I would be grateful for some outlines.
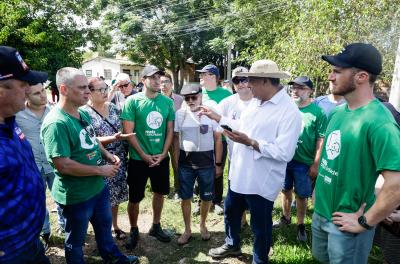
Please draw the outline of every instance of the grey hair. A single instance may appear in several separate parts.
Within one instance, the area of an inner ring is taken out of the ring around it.
[[[61,88],[59,87],[63,84],[69,86],[67,85],[72,85],[72,81],[73,82],[75,77],[78,76],[85,76],[83,72],[80,70],[76,68],[70,67],[66,67],[59,69],[56,74],[56,82],[57,88]]]

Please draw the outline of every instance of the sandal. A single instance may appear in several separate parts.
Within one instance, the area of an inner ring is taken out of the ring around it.
[[[206,229],[204,229],[200,231],[201,235],[201,239],[204,241],[206,241],[210,240],[211,236],[210,232],[205,228]]]
[[[192,237],[191,234],[189,234],[185,232],[178,238],[177,243],[178,241],[178,245],[182,246],[186,244],[188,244]]]
[[[115,236],[115,238],[118,240],[125,240],[127,237],[125,232],[120,229],[116,229],[114,230]]]

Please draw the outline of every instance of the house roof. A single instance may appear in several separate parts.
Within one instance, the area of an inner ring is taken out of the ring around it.
[[[126,59],[119,59],[107,58],[99,56],[96,57],[85,61],[82,63],[86,63],[92,61],[103,61],[112,63],[120,65],[124,65],[135,66],[133,65],[143,66],[142,64],[136,63]]]

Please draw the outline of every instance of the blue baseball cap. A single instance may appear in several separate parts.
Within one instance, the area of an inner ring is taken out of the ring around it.
[[[306,86],[310,88],[311,89],[313,89],[313,83],[310,79],[309,77],[305,76],[301,76],[294,79],[294,80],[289,82],[288,84],[290,85],[297,84],[301,86]]]
[[[196,72],[204,73],[208,72],[213,74],[217,76],[218,80],[220,76],[219,70],[215,65],[211,64],[210,64],[205,66],[200,70],[196,70]]]

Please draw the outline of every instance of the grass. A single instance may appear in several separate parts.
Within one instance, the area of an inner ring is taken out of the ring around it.
[[[168,199],[165,200],[162,216],[162,226],[175,237],[171,243],[166,244],[162,243],[147,235],[147,231],[152,222],[151,191],[149,186],[146,187],[146,196],[140,206],[139,224],[140,238],[137,248],[132,252],[140,257],[141,263],[150,263],[154,264],[163,263],[177,263],[181,264],[194,263],[225,263],[234,264],[251,263],[252,257],[252,247],[253,239],[250,227],[246,226],[241,232],[243,257],[237,258],[230,258],[223,260],[214,260],[207,256],[207,253],[210,248],[220,246],[225,238],[223,216],[219,216],[213,213],[209,214],[207,223],[212,236],[211,240],[206,242],[201,240],[199,230],[199,216],[192,217],[192,228],[193,238],[190,243],[184,246],[178,246],[176,240],[184,230],[184,225],[179,201]],[[295,223],[289,226],[277,230],[273,230],[273,254],[270,259],[270,263],[274,264],[283,263],[292,264],[319,263],[311,256],[311,223],[312,209],[310,205],[305,222],[307,232],[309,237],[307,243],[301,243],[297,241],[296,236],[297,229]],[[63,236],[57,235],[53,230],[52,243],[49,253],[52,263],[65,263],[63,248]],[[84,250],[87,263],[102,263],[96,248],[93,231],[90,226]],[[129,225],[126,208],[127,203],[123,203],[120,207],[119,216],[120,227],[125,231],[129,231]],[[380,250],[375,246],[371,253],[370,258],[368,263],[375,264],[382,263],[382,256]],[[273,213],[273,219],[278,220],[282,213],[280,199],[277,199]],[[51,214],[52,229],[56,228],[56,214]],[[133,254],[125,250],[123,242],[117,241],[118,246],[123,252]],[[227,184],[226,169],[225,171],[225,194]],[[247,213],[247,220],[250,221],[250,215]],[[48,195],[48,204],[52,202]],[[295,216],[295,211],[294,209],[291,216]],[[174,179],[171,174],[171,181]],[[52,208],[53,204],[47,207]],[[291,218],[295,221],[296,217]]]

